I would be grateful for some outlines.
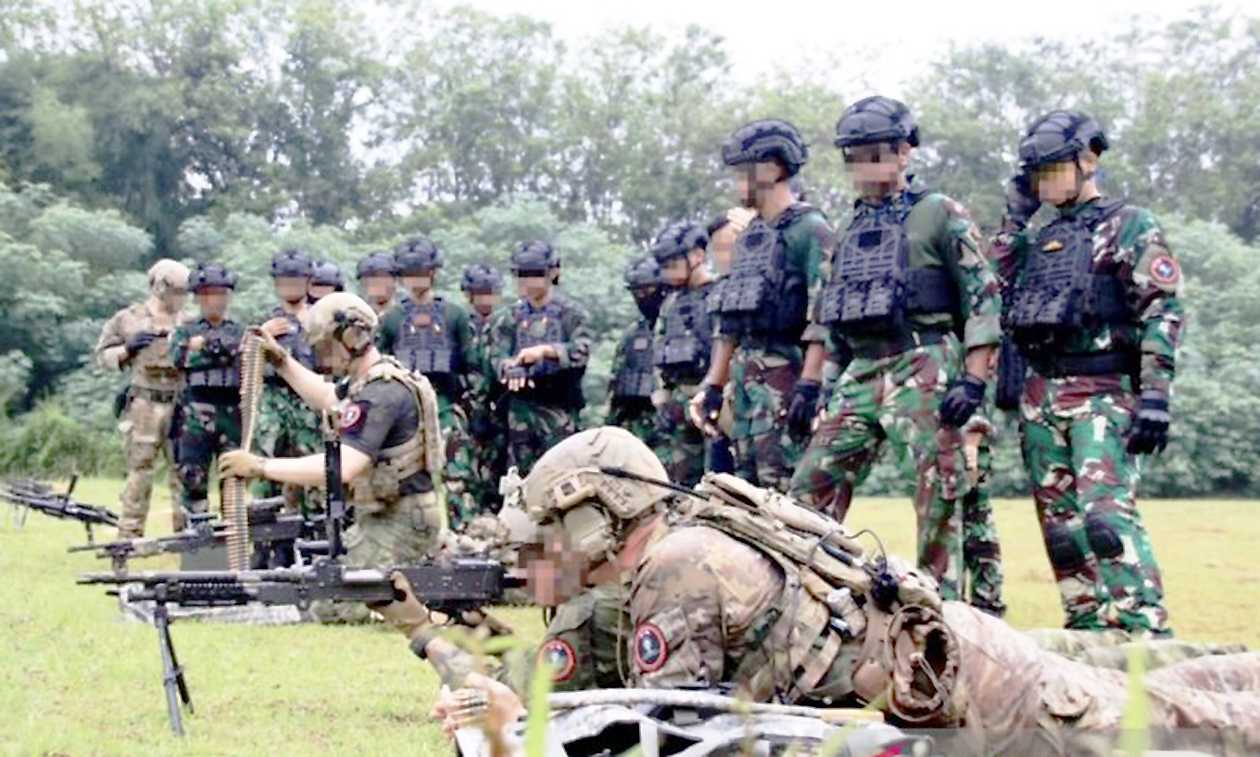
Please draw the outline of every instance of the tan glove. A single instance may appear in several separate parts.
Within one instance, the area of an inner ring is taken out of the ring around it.
[[[243,450],[234,450],[223,453],[220,457],[218,468],[220,477],[230,477],[246,479],[265,478],[263,471],[265,459]]]
[[[726,216],[728,221],[737,234],[742,233],[757,215],[756,211],[752,209],[743,207],[736,207],[729,209]]]
[[[289,353],[284,347],[280,345],[273,333],[273,329],[268,329],[266,325],[276,321],[282,322],[287,330],[289,323],[283,319],[274,319],[261,327],[250,328],[251,333],[260,339],[264,358],[275,367],[282,367],[289,358]]]
[[[416,597],[406,576],[398,571],[394,571],[391,576],[396,597],[403,597],[391,603],[372,608],[381,614],[387,622],[391,624],[410,640],[415,638],[434,625],[429,611]]]

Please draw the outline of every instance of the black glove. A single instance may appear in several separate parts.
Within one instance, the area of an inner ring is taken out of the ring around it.
[[[800,437],[808,436],[811,432],[811,427],[813,420],[817,413],[818,401],[820,393],[820,382],[812,379],[801,379],[795,384],[794,393],[787,414],[788,428],[791,434]]]
[[[962,427],[983,402],[986,389],[986,382],[971,374],[966,374],[963,378],[954,382],[951,386],[940,404],[939,412],[941,421],[945,426]]]
[[[1141,396],[1138,411],[1129,432],[1127,444],[1127,451],[1132,454],[1150,454],[1163,451],[1167,445],[1170,420],[1168,400],[1160,391],[1144,391]]]
[[[155,341],[158,337],[157,333],[146,331],[142,331],[133,335],[126,343],[125,347],[128,357],[132,357],[139,352],[147,347]]]
[[[706,420],[714,420],[720,412],[723,404],[723,391],[722,387],[706,384],[702,406]]]
[[[1041,204],[1040,200],[1035,196],[1028,182],[1027,175],[1019,174],[1011,179],[1007,184],[1006,199],[1006,217],[1010,223],[1020,229],[1025,228],[1031,218],[1037,211]]]

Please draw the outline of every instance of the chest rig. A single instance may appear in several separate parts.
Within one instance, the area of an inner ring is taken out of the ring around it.
[[[934,313],[954,314],[959,304],[957,288],[947,270],[937,267],[911,269],[910,263],[910,241],[906,219],[925,194],[906,191],[878,206],[859,202],[854,218],[833,248],[831,276],[823,290],[819,313],[820,321],[839,336],[870,337],[887,337],[907,333],[907,315]]]
[[[431,303],[408,303],[403,312],[404,316],[394,347],[394,353],[403,365],[431,378],[447,376],[460,371],[446,314],[446,307],[441,297],[435,297]]]
[[[515,340],[517,350],[540,345],[564,342],[564,328],[562,320],[565,311],[558,302],[553,299],[540,309],[534,309],[526,301],[519,302],[514,309],[516,328]],[[560,368],[554,360],[540,360],[527,366],[529,377],[541,377],[556,373]]]
[[[783,337],[795,342],[804,330],[808,297],[808,284],[805,271],[788,269],[785,232],[796,220],[815,209],[804,203],[796,203],[788,208],[770,225],[759,217],[754,219],[736,241],[736,249],[731,272],[722,282],[713,307],[721,319],[723,334],[740,337]]]
[[[653,368],[653,326],[645,319],[640,319],[634,330],[628,334],[622,344],[624,358],[618,373],[614,378],[612,393],[614,397],[625,398],[649,398],[655,387],[655,378]]]
[[[203,347],[189,359],[186,371],[186,384],[196,394],[198,390],[229,389],[239,389],[241,382],[237,357],[243,336],[243,328],[235,321],[225,320],[216,327],[211,325],[208,320],[202,319],[189,326],[189,337],[202,337],[204,341]]]
[[[710,284],[702,287],[682,289],[673,294],[668,303],[668,311],[662,315],[665,319],[665,331],[656,344],[655,365],[661,369],[665,378],[673,382],[688,383],[701,380],[708,368],[712,345],[712,320],[710,316],[710,295],[715,285]]]
[[[1127,322],[1132,316],[1122,282],[1113,272],[1096,272],[1094,231],[1123,208],[1122,202],[1094,203],[1069,217],[1061,216],[1041,229],[1027,256],[1022,273],[1014,290],[1008,318],[1016,343],[1028,353],[1055,352],[1060,341],[1076,332],[1093,329],[1103,325]]]

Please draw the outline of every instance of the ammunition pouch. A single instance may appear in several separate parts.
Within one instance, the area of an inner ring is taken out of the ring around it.
[[[759,218],[755,219],[737,240],[737,249],[731,273],[723,281],[711,300],[720,319],[722,334],[739,338],[753,336],[779,338],[796,343],[803,332],[807,321],[808,287],[805,272],[787,269],[785,232],[799,218],[814,210],[809,204],[797,203],[785,210],[771,226]]]
[[[187,370],[186,384],[190,389],[205,388],[240,388],[240,372],[235,366],[213,368],[195,368]]]

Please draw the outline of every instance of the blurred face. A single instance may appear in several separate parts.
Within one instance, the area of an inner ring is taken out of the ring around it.
[[[329,285],[311,283],[308,289],[309,298],[313,301],[317,301],[330,294],[335,291],[335,286]]]
[[[842,148],[845,163],[850,173],[856,190],[863,196],[886,194],[896,187],[907,165],[911,148],[909,144],[903,142],[896,145],[888,142],[882,142]]]
[[[489,316],[498,305],[501,296],[492,292],[473,292],[468,295],[469,303],[477,313],[483,317]]]
[[[213,322],[221,321],[225,317],[231,298],[232,291],[223,287],[209,287],[198,290],[195,294],[196,301],[203,317]]]
[[[432,270],[425,271],[411,271],[401,274],[400,279],[403,287],[413,299],[421,299],[433,288],[436,272]]]
[[[177,313],[183,309],[187,301],[188,291],[184,288],[177,288],[168,286],[162,294],[158,296],[162,309],[169,313]]]
[[[393,299],[397,285],[396,279],[390,275],[372,275],[361,278],[361,288],[364,296],[367,301],[378,304],[387,302]]]
[[[550,291],[552,284],[550,273],[545,270],[533,271],[521,270],[516,272],[518,295],[529,300],[537,301],[543,299]]]
[[[339,378],[348,375],[352,357],[349,351],[339,340],[332,338],[327,338],[313,345],[313,350],[315,357],[316,367],[319,372],[331,375]]]
[[[578,595],[583,590],[587,568],[586,557],[570,548],[560,529],[553,529],[545,536],[541,554],[529,561],[526,567],[527,583],[535,602],[541,606],[555,607]]]
[[[724,275],[730,272],[733,261],[735,242],[737,235],[733,225],[726,224],[711,235],[707,250],[712,253],[714,267],[718,273]]]
[[[277,296],[284,302],[291,304],[298,303],[306,297],[309,284],[309,277],[282,276],[274,278],[274,286]]]
[[[735,166],[734,178],[738,200],[746,208],[759,208],[764,204],[771,191],[783,176],[783,169],[774,161]]]
[[[690,271],[687,256],[676,256],[670,260],[661,267],[661,277],[666,284],[672,287],[681,287],[686,285],[690,275]]]
[[[1091,153],[1085,153],[1079,156],[1080,169],[1077,168],[1077,160],[1071,159],[1036,167],[1030,174],[1030,183],[1033,193],[1041,202],[1057,206],[1063,206],[1076,201],[1083,188],[1082,174],[1091,176],[1097,164],[1097,158]]]

